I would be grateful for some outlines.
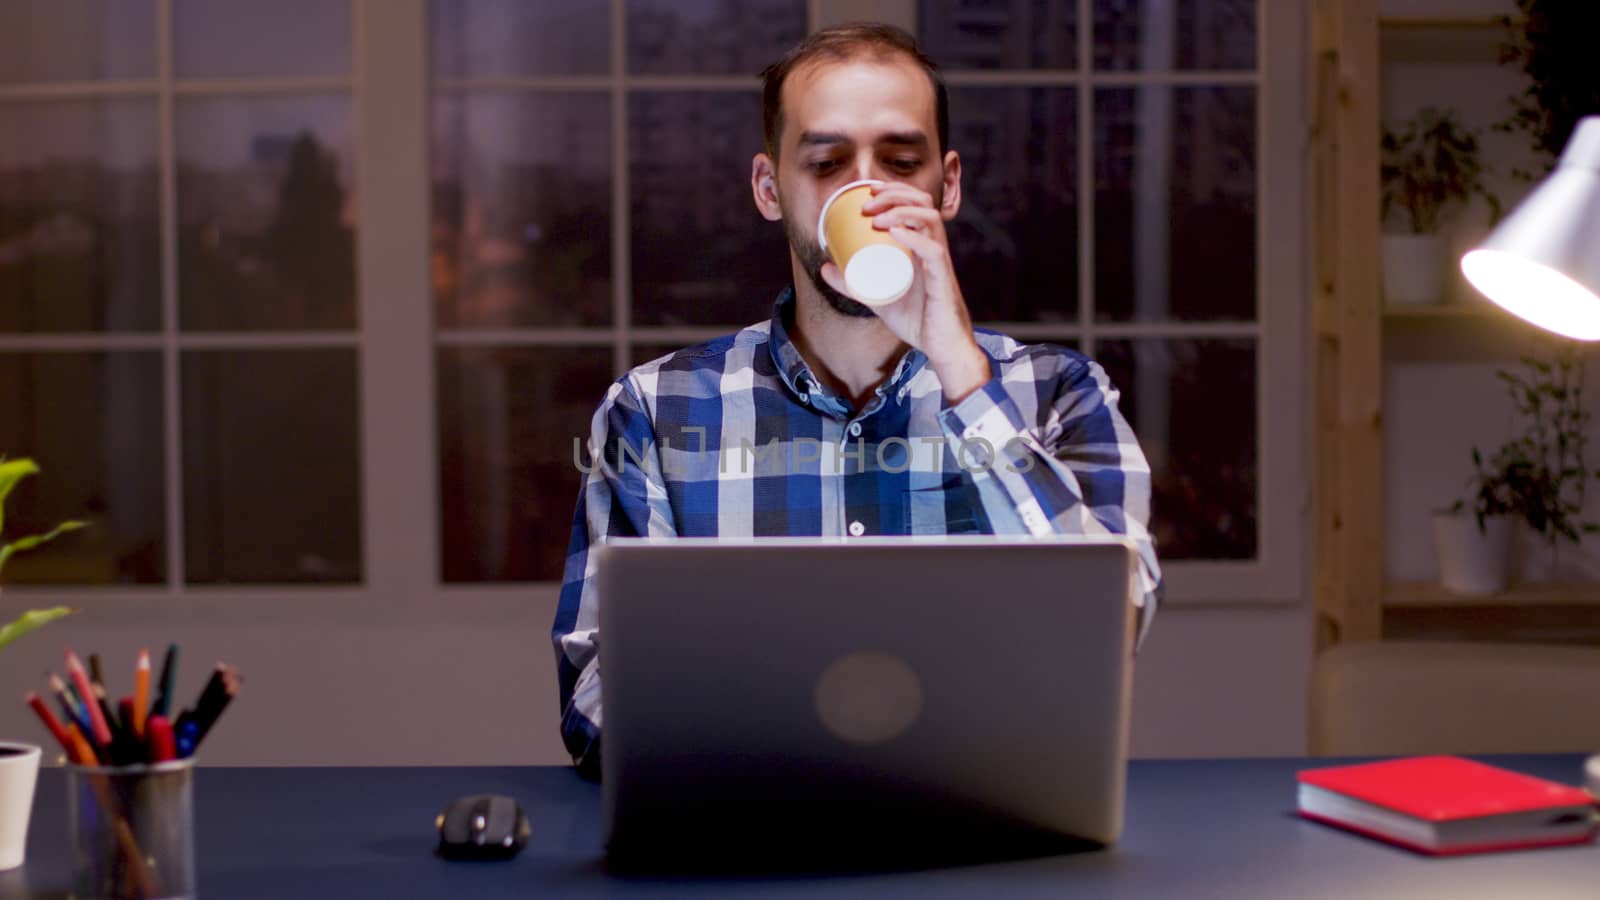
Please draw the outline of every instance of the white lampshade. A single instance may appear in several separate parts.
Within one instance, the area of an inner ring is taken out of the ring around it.
[[[1508,311],[1544,329],[1578,340],[1600,340],[1600,115],[1582,119],[1552,173],[1493,230],[1482,245],[1464,254],[1460,265],[1467,279],[1485,296]]]

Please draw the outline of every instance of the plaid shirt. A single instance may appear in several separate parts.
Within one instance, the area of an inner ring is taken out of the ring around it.
[[[610,536],[715,537],[947,534],[1125,534],[1140,550],[1141,640],[1162,594],[1160,572],[1148,524],[1151,473],[1102,367],[1081,354],[1052,345],[1023,345],[1001,334],[979,330],[975,338],[990,360],[992,380],[952,407],[922,352],[910,349],[861,411],[820,384],[790,340],[794,303],[792,288],[780,294],[771,320],[636,367],[611,386],[593,419],[584,484],[578,498],[553,636],[557,661],[564,742],[580,768],[596,771],[602,717],[597,611],[589,547]]]

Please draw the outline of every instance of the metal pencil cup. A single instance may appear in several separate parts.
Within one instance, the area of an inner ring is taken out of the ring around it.
[[[154,900],[158,899],[195,897],[193,793],[193,758],[153,764],[119,767],[66,766],[72,857],[73,897],[77,900]]]

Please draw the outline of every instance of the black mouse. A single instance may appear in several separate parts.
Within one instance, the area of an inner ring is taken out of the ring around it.
[[[438,853],[446,859],[507,859],[517,854],[526,846],[531,830],[527,817],[518,803],[513,798],[497,795],[471,795],[454,800],[438,816],[435,823],[439,833]]]

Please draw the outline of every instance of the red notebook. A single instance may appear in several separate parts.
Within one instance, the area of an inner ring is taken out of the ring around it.
[[[1422,853],[1444,855],[1583,843],[1594,838],[1596,831],[1595,798],[1584,790],[1457,757],[1427,756],[1299,772],[1298,806],[1301,816],[1395,843]]]

